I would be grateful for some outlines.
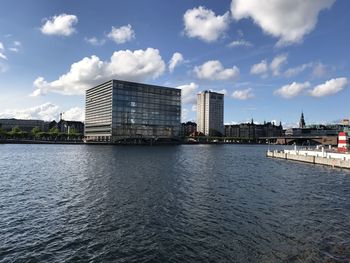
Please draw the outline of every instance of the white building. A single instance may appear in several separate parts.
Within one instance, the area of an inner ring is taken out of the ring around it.
[[[203,91],[197,95],[197,131],[203,133],[208,136],[224,135],[224,125],[223,121],[224,109],[224,95],[219,93],[208,91]]]

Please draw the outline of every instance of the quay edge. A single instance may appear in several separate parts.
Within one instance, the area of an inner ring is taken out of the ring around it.
[[[282,159],[303,162],[313,164],[323,165],[338,168],[350,169],[350,154],[340,154],[334,153],[331,155],[326,155],[322,152],[316,151],[292,151],[288,150],[280,151],[274,150],[276,151],[267,151],[266,154],[267,157],[272,158]]]

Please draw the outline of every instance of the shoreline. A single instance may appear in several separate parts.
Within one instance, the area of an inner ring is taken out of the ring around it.
[[[100,142],[95,142],[73,141],[56,141],[36,140],[0,140],[0,144],[54,144],[77,145],[106,145],[135,146],[139,145],[138,146],[142,145],[147,146],[170,145],[209,145],[207,144],[214,145],[232,144],[237,145],[269,145],[265,143],[255,143],[253,142],[249,143],[239,142],[241,143],[235,142],[205,142],[207,141],[199,142],[187,142],[183,141],[175,142],[158,142],[150,144],[151,143],[144,143],[122,142],[118,143]]]
[[[327,153],[319,151],[298,151],[288,150],[280,151],[275,150],[275,151],[266,151],[266,157],[271,158],[301,162],[316,165],[321,165],[336,168],[350,169],[350,154],[336,153]]]

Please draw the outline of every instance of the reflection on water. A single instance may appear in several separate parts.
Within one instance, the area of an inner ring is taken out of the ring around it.
[[[74,262],[78,261],[107,262],[318,262],[349,262],[350,255],[350,172],[305,164],[265,158],[266,146],[224,145],[194,145],[150,147],[138,146],[133,147],[74,145],[0,145],[0,262]]]

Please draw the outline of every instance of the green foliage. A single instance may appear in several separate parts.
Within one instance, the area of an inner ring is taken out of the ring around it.
[[[35,127],[31,130],[31,134],[35,136],[36,138],[37,136],[40,132],[42,132],[40,128],[39,127]]]
[[[59,130],[57,127],[52,127],[49,131],[50,134],[57,134],[58,136]]]
[[[77,133],[75,128],[70,128],[68,134],[71,135],[76,135]]]
[[[23,131],[18,127],[20,126],[16,126],[12,128],[11,132],[14,134],[20,133]]]

